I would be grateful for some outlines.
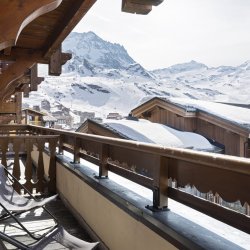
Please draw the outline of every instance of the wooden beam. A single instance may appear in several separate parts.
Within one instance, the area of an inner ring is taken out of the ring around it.
[[[5,48],[4,51],[4,55],[10,55],[11,53],[11,51],[12,47],[7,47],[9,48]]]
[[[17,58],[16,62],[12,64],[1,74],[0,75],[0,90],[1,88],[0,98],[2,98],[6,90],[12,86],[15,81],[16,80],[25,75],[29,69],[30,68],[36,63],[38,57],[39,58],[40,58],[40,54],[32,54],[29,56],[18,58]]]
[[[129,0],[123,0],[122,3],[122,11],[125,12],[131,13],[134,14],[141,14],[145,15],[149,13],[152,9],[152,5],[148,4],[144,5],[144,4],[133,3]]]
[[[134,4],[149,5],[157,6],[157,5],[161,4],[164,0],[126,0]]]
[[[14,47],[13,49],[12,47],[11,53],[10,55],[2,54],[0,54],[0,60],[5,61],[15,61],[17,58],[22,57],[28,56],[31,54],[36,53],[36,51],[34,50],[22,48],[18,48]],[[61,63],[62,65],[66,63],[66,62],[72,58],[72,55],[69,53],[62,53],[61,51]],[[50,62],[50,58],[46,58],[41,56],[42,57],[37,58],[37,63],[44,64],[49,64]]]
[[[49,42],[46,47],[44,57],[46,58],[50,58],[50,57],[57,49],[77,24],[93,5],[96,1],[97,0],[84,0],[86,1],[78,0],[74,0],[71,8],[69,9],[68,10],[67,15],[65,15],[61,21],[60,25],[58,25],[58,28],[54,31],[52,36],[48,39]]]
[[[20,34],[24,27],[28,25],[32,21],[38,17],[55,9],[61,4],[62,0],[38,0],[40,1],[28,0],[23,1],[17,0],[13,0],[11,1],[0,1],[0,7],[1,11],[0,20],[0,50],[10,47],[15,45]]]
[[[42,77],[38,77],[38,73],[37,64],[35,64],[30,70],[30,91],[37,91],[38,87],[38,85],[45,79]]]
[[[49,65],[49,75],[58,76],[60,75],[62,71],[61,62],[61,46],[51,55]]]
[[[20,78],[13,82],[13,84],[8,88],[2,91],[1,92],[1,96],[0,100],[4,101],[8,99],[12,95],[18,92],[22,92],[22,89],[25,84],[29,84],[30,80],[30,77],[26,76],[24,76]]]

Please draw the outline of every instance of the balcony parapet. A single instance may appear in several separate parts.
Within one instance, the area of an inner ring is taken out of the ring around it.
[[[172,198],[193,208],[248,233],[250,232],[250,219],[249,214],[247,215],[231,210],[220,205],[184,192],[178,189],[188,185],[193,186],[201,192],[206,193],[210,192],[215,197],[219,197],[225,201],[230,202],[240,201],[242,205],[249,209],[250,199],[249,193],[250,187],[250,160],[245,158],[236,157],[203,152],[197,152],[192,150],[158,146],[157,145],[130,141],[106,137],[85,134],[33,126],[27,128],[35,134],[46,135],[58,135],[59,137],[57,152],[61,154],[66,151],[73,155],[72,163],[78,164],[82,158],[99,166],[98,178],[108,177],[108,172],[110,171],[152,190],[153,194],[153,201],[152,208],[156,210],[161,210],[168,206],[168,198]]]

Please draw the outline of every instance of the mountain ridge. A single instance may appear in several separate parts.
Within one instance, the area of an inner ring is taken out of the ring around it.
[[[63,74],[59,77],[46,76],[44,81],[39,87],[39,91],[30,93],[30,99],[24,99],[24,103],[33,106],[34,104],[39,105],[42,100],[48,100],[52,107],[59,103],[72,111],[87,111],[96,112],[97,116],[105,117],[110,112],[118,112],[124,115],[128,114],[130,110],[140,104],[142,100],[157,96],[190,98],[196,99],[225,102],[234,102],[249,103],[250,97],[250,60],[245,62],[240,65],[235,67],[229,66],[209,67],[202,63],[193,60],[189,62],[177,64],[166,68],[149,71],[131,57],[123,46],[105,41],[92,32],[85,33],[71,33],[63,44],[63,51],[72,51],[72,59],[63,66]]]

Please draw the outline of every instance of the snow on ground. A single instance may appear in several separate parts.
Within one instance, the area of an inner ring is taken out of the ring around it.
[[[170,147],[191,148],[197,150],[213,151],[214,149],[213,145],[211,145],[207,139],[200,135],[195,133],[178,131],[167,126],[158,123],[154,123],[144,119],[136,120],[122,119],[124,120],[111,120],[107,119],[103,122],[120,133],[133,140],[138,141],[157,144]]]

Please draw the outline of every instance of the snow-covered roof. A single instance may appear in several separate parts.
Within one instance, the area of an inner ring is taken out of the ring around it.
[[[220,103],[216,102],[199,100],[195,99],[180,98],[176,97],[171,97],[157,96],[159,97],[154,97],[150,99],[140,105],[133,110],[137,109],[145,104],[157,99],[172,104],[185,110],[185,112],[198,112],[200,111],[208,114],[236,125],[242,128],[250,131],[250,109],[234,105]]]
[[[55,122],[58,120],[54,117],[49,115],[44,115],[42,118],[43,121],[46,122]]]
[[[186,108],[187,107],[192,107],[198,110],[211,114],[220,118],[236,124],[241,126],[250,130],[250,109],[240,107],[236,106],[219,103],[215,102],[199,100],[192,99],[174,98],[169,98],[168,101],[175,104],[180,105]]]
[[[105,120],[104,125],[119,133],[132,140],[150,143],[153,143],[165,146],[172,147],[188,148],[198,150],[211,151],[215,150],[214,146],[210,144],[208,140],[204,137],[198,134],[190,132],[185,132],[179,131],[159,123],[154,123],[147,120],[141,119],[137,120],[130,120],[124,119],[122,120]]]

